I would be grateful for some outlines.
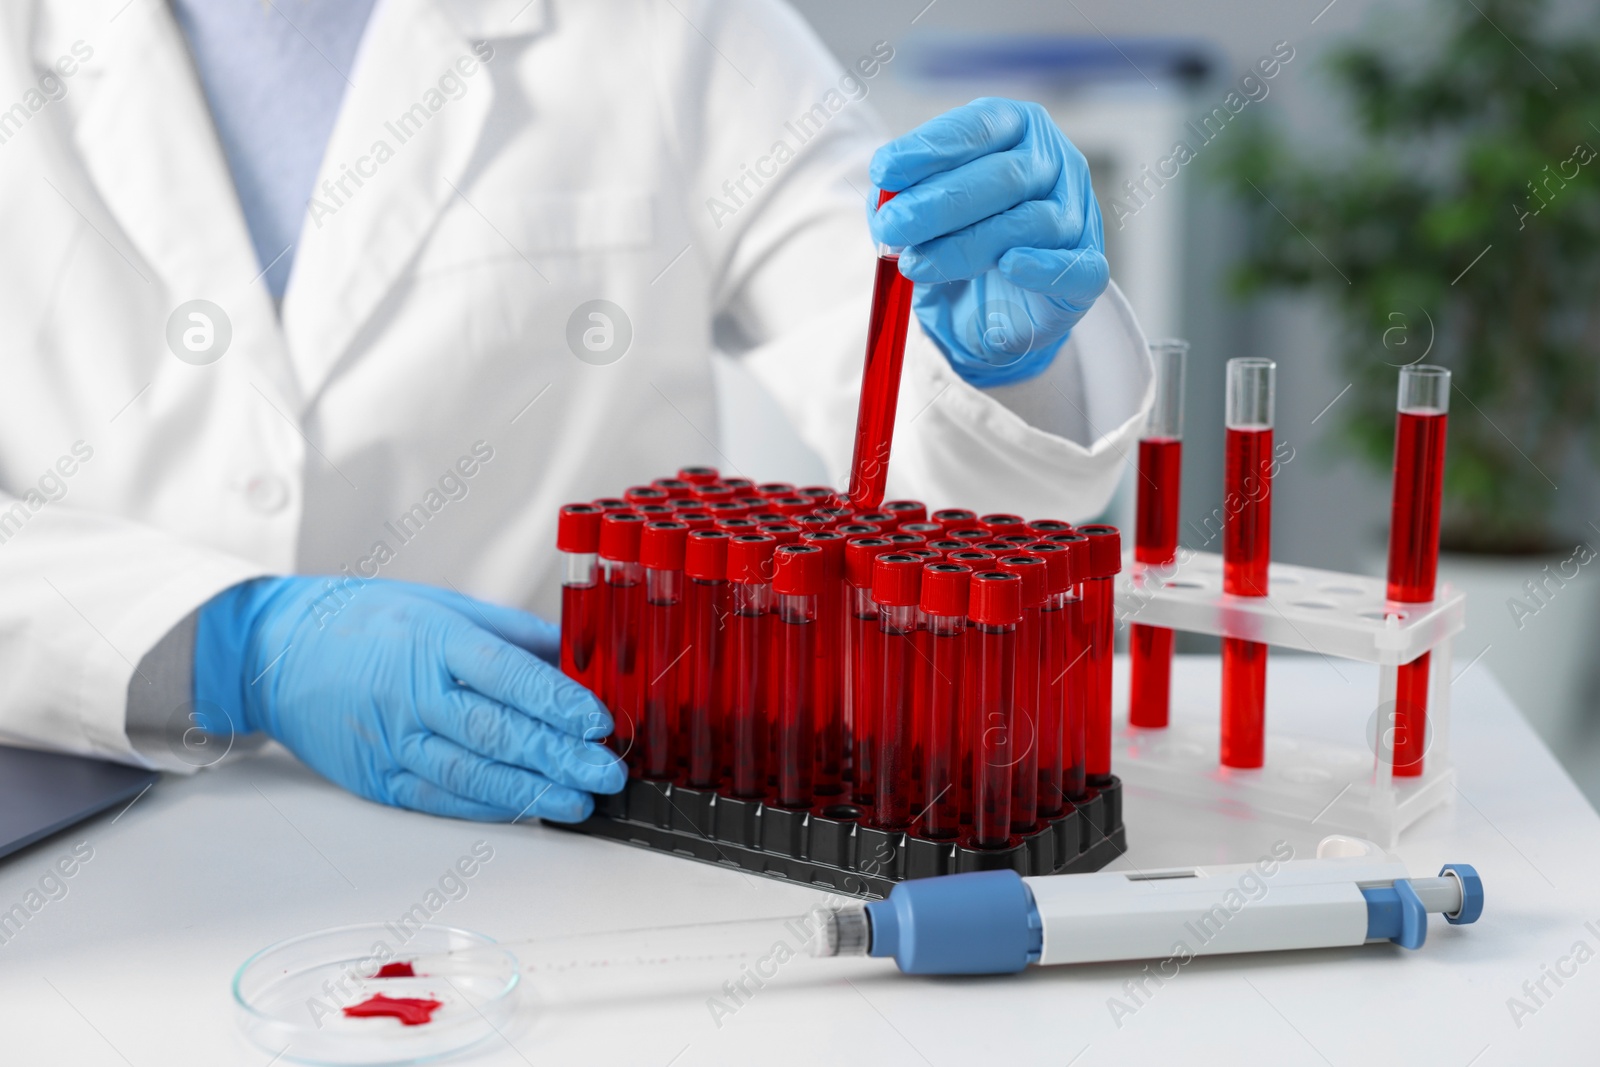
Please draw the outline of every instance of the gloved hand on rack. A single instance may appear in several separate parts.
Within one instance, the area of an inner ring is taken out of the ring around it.
[[[557,628],[529,614],[421,585],[377,579],[362,582],[326,577],[261,578],[232,587],[209,600],[199,613],[195,650],[194,701],[202,727],[213,733],[265,731],[323,776],[364,798],[441,815],[488,821],[537,817],[579,822],[593,811],[593,792],[618,792],[626,782],[626,768],[599,741],[611,732],[612,718],[596,698],[549,663],[557,657]]]
[[[870,177],[878,187],[899,194],[872,214],[871,228],[875,241],[905,248],[900,258],[900,272],[917,284],[913,304],[925,331],[941,346],[957,373],[976,386],[1006,385],[1038,375],[1049,365],[1071,330],[1109,283],[1102,224],[1086,161],[1040,105],[999,98],[981,98],[938,117],[880,148],[871,160]]]

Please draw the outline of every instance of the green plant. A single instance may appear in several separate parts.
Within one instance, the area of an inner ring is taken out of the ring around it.
[[[1579,466],[1591,477],[1600,439],[1594,423],[1600,411],[1600,17],[1587,13],[1584,26],[1551,27],[1543,0],[1476,0],[1476,4],[1437,3],[1438,20],[1405,34],[1376,34],[1334,52],[1330,67],[1335,90],[1349,104],[1359,142],[1350,147],[1299,150],[1259,122],[1219,156],[1221,176],[1238,195],[1250,219],[1248,252],[1233,281],[1242,295],[1291,288],[1317,293],[1338,311],[1341,356],[1354,388],[1337,413],[1355,450],[1385,470],[1391,459],[1397,365],[1423,360],[1450,366],[1454,381],[1445,495],[1445,544],[1458,550],[1510,552],[1548,550],[1557,539],[1557,483]]]

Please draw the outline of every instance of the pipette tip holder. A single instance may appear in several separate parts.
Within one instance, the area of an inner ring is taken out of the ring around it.
[[[1347,744],[1274,732],[1269,714],[1263,767],[1243,771],[1220,764],[1217,722],[1177,722],[1163,729],[1140,729],[1120,721],[1115,740],[1115,764],[1129,788],[1196,801],[1221,810],[1311,826],[1326,832],[1351,832],[1392,847],[1402,830],[1450,798],[1455,774],[1449,762],[1449,706],[1452,640],[1465,626],[1465,595],[1442,582],[1432,602],[1411,604],[1387,600],[1385,580],[1281,563],[1270,564],[1268,596],[1243,597],[1224,594],[1221,555],[1180,550],[1175,564],[1148,566],[1129,561],[1117,583],[1118,620],[1213,636],[1240,638],[1336,660],[1354,660],[1392,669],[1432,652],[1424,773],[1407,777],[1393,775],[1394,670],[1383,669],[1374,702],[1357,706],[1368,714],[1350,716]]]

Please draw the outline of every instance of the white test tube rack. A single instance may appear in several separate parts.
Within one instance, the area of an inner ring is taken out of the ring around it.
[[[1114,732],[1113,768],[1128,788],[1181,798],[1229,812],[1312,826],[1323,832],[1351,832],[1393,848],[1402,830],[1452,797],[1454,774],[1449,758],[1451,645],[1465,623],[1465,594],[1441,582],[1431,603],[1403,604],[1388,600],[1383,579],[1277,563],[1271,564],[1267,597],[1239,597],[1222,592],[1222,556],[1179,549],[1177,563],[1154,567],[1125,560],[1116,595],[1117,621],[1261,642],[1270,646],[1380,665],[1380,684],[1374,705],[1352,709],[1349,744],[1275,732],[1269,706],[1262,768],[1242,770],[1220,764],[1219,719],[1198,723],[1175,721],[1158,730],[1128,726],[1125,711]],[[1392,775],[1394,669],[1431,651],[1423,775],[1410,777]]]

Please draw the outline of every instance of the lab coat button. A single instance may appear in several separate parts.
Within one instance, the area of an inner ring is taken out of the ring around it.
[[[289,487],[283,479],[274,475],[260,475],[250,479],[246,484],[244,490],[246,501],[252,509],[262,514],[270,514],[282,510],[289,501]]]

